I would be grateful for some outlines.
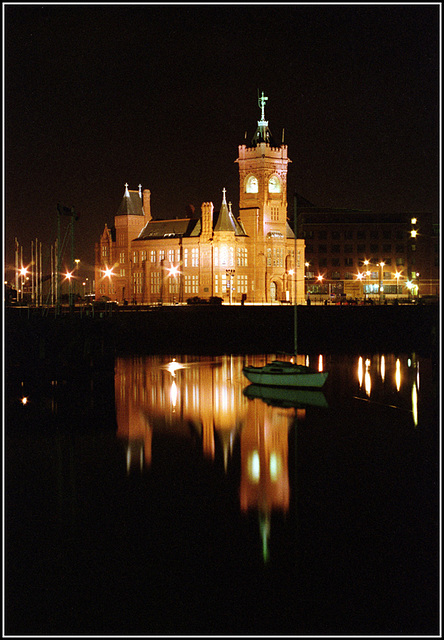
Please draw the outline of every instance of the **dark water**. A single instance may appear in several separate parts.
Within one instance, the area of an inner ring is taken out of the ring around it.
[[[14,377],[8,382],[5,439],[5,630],[7,635],[429,635],[439,633],[439,414],[436,363],[417,354],[312,355],[310,364],[331,371],[323,392],[265,399],[243,393],[248,384],[241,371],[243,362],[262,363],[266,356],[170,356],[118,358],[114,376],[108,371],[87,380],[46,380],[32,376]]]

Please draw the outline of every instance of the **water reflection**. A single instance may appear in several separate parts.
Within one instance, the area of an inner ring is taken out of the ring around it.
[[[356,372],[360,390],[363,390],[369,400],[372,395],[372,399],[394,408],[406,407],[406,391],[410,389],[410,405],[408,409],[411,413],[414,426],[418,426],[418,392],[420,385],[419,361],[414,353],[411,357],[404,356],[400,357],[393,354],[387,355],[377,355],[370,358],[358,357]],[[377,380],[376,374],[379,370],[380,381]],[[386,372],[389,372],[389,378],[386,380]]]
[[[118,437],[125,442],[127,474],[151,467],[153,454],[153,439],[156,433],[170,433],[181,439],[197,440],[205,457],[215,461],[217,451],[222,452],[224,472],[227,472],[237,442],[240,448],[240,480],[239,493],[240,509],[244,512],[258,510],[264,559],[268,560],[268,541],[270,533],[270,520],[272,511],[288,512],[290,497],[288,461],[288,433],[297,418],[303,418],[307,406],[329,407],[322,391],[286,389],[272,389],[250,385],[242,374],[243,358],[234,356],[223,356],[217,359],[203,358],[194,359],[185,357],[179,362],[174,359],[167,361],[161,357],[117,359],[115,370],[115,390]]]

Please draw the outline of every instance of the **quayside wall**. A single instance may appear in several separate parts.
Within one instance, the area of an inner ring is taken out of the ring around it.
[[[5,371],[7,375],[14,370],[41,365],[53,370],[64,368],[73,372],[87,368],[112,368],[115,355],[181,354],[266,353],[292,353],[294,348],[294,308],[290,306],[271,307],[198,305],[192,306],[126,310],[121,309],[88,315],[66,313],[57,317],[43,316],[41,310],[9,308],[5,310]],[[433,355],[438,353],[440,338],[440,315],[437,305],[369,306],[298,307],[298,353],[347,352],[355,353],[376,352],[404,352],[415,351]]]

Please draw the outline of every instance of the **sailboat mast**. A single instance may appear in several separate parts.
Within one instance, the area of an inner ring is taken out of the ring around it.
[[[294,293],[294,348],[295,362],[296,364],[298,348],[297,341],[297,274],[298,276],[297,267],[297,197],[295,194],[294,199],[294,234],[295,238],[294,259],[295,286]]]

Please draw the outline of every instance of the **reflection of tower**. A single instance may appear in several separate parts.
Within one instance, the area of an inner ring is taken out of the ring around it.
[[[241,509],[245,512],[251,509],[258,509],[263,547],[264,559],[268,558],[268,540],[270,533],[270,522],[272,510],[278,510],[284,513],[288,512],[290,495],[288,468],[288,432],[294,417],[294,409],[285,409],[268,405],[259,399],[251,400],[248,408],[247,419],[241,437],[241,480],[240,495]]]

